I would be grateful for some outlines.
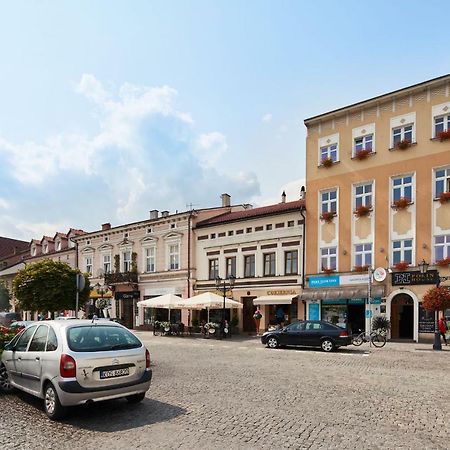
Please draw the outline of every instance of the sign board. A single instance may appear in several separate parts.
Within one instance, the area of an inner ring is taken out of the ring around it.
[[[339,284],[342,285],[350,285],[365,284],[369,282],[369,275],[367,274],[356,274],[352,275],[343,275],[339,276]]]
[[[334,275],[332,276],[310,276],[309,279],[309,287],[311,288],[328,287],[339,286],[339,277],[338,275]]]
[[[418,271],[408,271],[398,272],[392,273],[392,285],[395,286],[421,285],[424,284],[437,284],[439,281],[439,275],[437,270],[430,270],[424,274]]]
[[[373,315],[371,310],[366,310],[365,313],[365,317],[370,319],[371,317],[372,319],[372,315]]]
[[[418,329],[419,333],[434,333],[435,329],[435,313],[432,311],[428,311],[423,308],[421,304],[419,304],[419,325]]]
[[[312,288],[335,287],[342,286],[367,284],[369,281],[369,274],[354,274],[350,275],[342,275],[320,276],[309,276],[309,287]]]
[[[128,292],[115,292],[115,299],[118,300],[138,299],[140,298],[140,291],[130,291]]]
[[[78,292],[82,292],[84,290],[85,286],[85,278],[83,274],[77,274],[77,277],[76,284]]]
[[[380,282],[384,281],[386,278],[387,274],[385,269],[381,267],[379,267],[374,270],[373,274],[375,281]]]

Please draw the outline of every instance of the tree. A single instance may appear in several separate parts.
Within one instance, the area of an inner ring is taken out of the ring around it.
[[[423,296],[422,305],[424,309],[432,311],[442,311],[450,307],[450,288],[441,286],[437,286],[428,290],[426,294]]]
[[[22,310],[43,312],[48,311],[75,310],[76,294],[76,275],[81,272],[77,269],[71,268],[68,264],[51,260],[43,260],[36,263],[27,265],[26,267],[18,272],[13,282],[13,291],[19,306]],[[80,305],[84,304],[89,298],[90,288],[88,276],[84,275],[86,282],[84,290],[80,294],[79,299]]]
[[[11,307],[10,300],[10,294],[4,283],[0,280],[0,311],[9,311]]]

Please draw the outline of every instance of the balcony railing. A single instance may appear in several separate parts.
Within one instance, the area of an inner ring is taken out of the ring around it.
[[[121,272],[119,273],[113,273],[105,274],[105,283],[109,285],[109,284],[128,283],[137,283],[138,281],[138,276],[137,272]]]

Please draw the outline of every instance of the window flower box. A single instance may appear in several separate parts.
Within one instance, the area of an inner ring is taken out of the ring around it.
[[[323,273],[324,273],[328,275],[329,275],[335,272],[335,269],[329,268],[324,268],[322,269]]]
[[[363,205],[359,205],[354,212],[354,215],[357,217],[362,217],[369,216],[371,211],[372,211],[372,207],[370,204],[369,206]]]
[[[448,131],[443,131],[439,132],[437,137],[438,137],[441,142],[445,141],[450,139],[450,130],[446,130]]]
[[[328,211],[330,212],[323,212],[320,216],[320,220],[321,220],[327,223],[331,223],[336,215],[337,214],[333,211]]]
[[[397,269],[399,271],[404,271],[409,267],[409,263],[405,261],[400,261],[394,265],[395,269]]]
[[[369,266],[368,265],[365,265],[361,266],[354,266],[354,271],[356,272],[363,273],[368,271]]]
[[[450,202],[450,192],[442,192],[439,196],[439,201],[442,205],[443,204]]]
[[[367,149],[360,149],[355,152],[355,159],[359,160],[363,160],[367,158],[372,152],[371,150]]]
[[[408,139],[404,139],[398,142],[397,143],[395,147],[397,149],[404,150],[408,149],[411,145],[411,141]]]
[[[392,208],[399,210],[405,209],[412,203],[410,199],[406,197],[402,197],[392,203]]]
[[[450,257],[449,257],[436,261],[436,265],[438,265],[440,267],[445,267],[450,265]]]
[[[328,168],[332,166],[334,162],[332,158],[328,157],[326,157],[321,160],[321,165],[327,168]]]

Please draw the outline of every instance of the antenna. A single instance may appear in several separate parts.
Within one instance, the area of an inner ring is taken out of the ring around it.
[[[188,203],[190,204],[186,204],[186,208],[191,211],[195,208],[193,207],[197,205],[198,204]]]

